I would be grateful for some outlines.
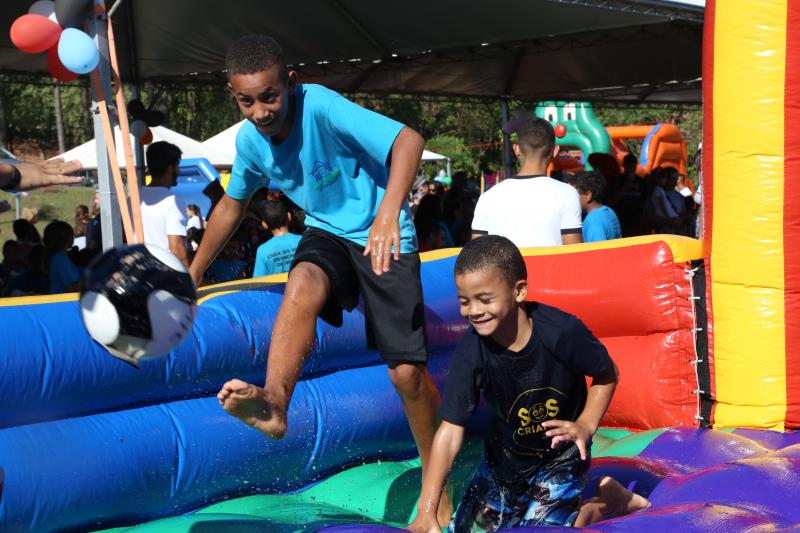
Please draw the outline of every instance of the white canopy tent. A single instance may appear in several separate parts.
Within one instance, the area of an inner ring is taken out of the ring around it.
[[[200,145],[210,153],[218,154],[223,162],[218,164],[211,162],[216,166],[232,166],[236,155],[235,139],[241,126],[244,124],[245,120],[243,120],[202,142]],[[447,169],[447,174],[450,175],[450,158],[427,150],[423,150],[422,161],[446,161]]]
[[[205,146],[200,142],[162,126],[150,128],[153,134],[153,142],[164,141],[174,144],[181,149],[183,158],[207,158],[213,166],[223,166],[230,165],[226,156],[209,146]],[[79,160],[86,170],[97,170],[97,159],[96,140],[94,139],[57,156],[68,160]],[[115,129],[115,143],[120,165],[124,165],[124,156],[121,133],[118,125]],[[132,149],[136,147],[134,137],[130,134],[129,139]]]

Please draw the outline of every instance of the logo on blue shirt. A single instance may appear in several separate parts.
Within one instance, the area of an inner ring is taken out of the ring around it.
[[[314,188],[321,191],[337,182],[341,173],[338,169],[334,171],[328,162],[316,160],[312,172],[311,172],[316,181]]]

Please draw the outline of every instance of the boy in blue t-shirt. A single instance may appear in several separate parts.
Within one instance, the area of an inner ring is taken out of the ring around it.
[[[256,253],[253,277],[265,276],[289,271],[301,236],[290,232],[289,227],[291,216],[286,205],[281,201],[269,200],[264,203],[262,225],[273,235],[270,239],[259,246]]]
[[[314,343],[317,316],[338,327],[342,321],[342,309],[351,310],[363,296],[368,342],[386,360],[391,380],[401,398],[425,470],[437,420],[438,392],[425,367],[428,357],[420,276],[420,264],[414,228],[405,200],[416,175],[424,144],[421,136],[403,124],[363,108],[323,86],[297,83],[297,74],[287,69],[280,46],[270,36],[250,35],[235,41],[228,50],[226,61],[228,88],[247,120],[236,138],[237,153],[227,191],[215,208],[189,272],[198,285],[208,266],[241,221],[253,192],[269,183],[305,211],[307,228],[296,250],[282,303],[274,323],[264,388],[237,380],[228,381],[217,396],[225,411],[273,438],[282,438],[287,430],[287,409],[302,367]],[[447,502],[441,514],[443,523],[449,519]]]
[[[596,172],[583,172],[567,180],[578,191],[582,209],[585,215],[583,221],[582,232],[583,242],[593,242],[614,239],[622,237],[621,226],[616,213],[609,207],[602,203],[606,186],[605,178]]]
[[[461,313],[473,325],[454,352],[440,410],[442,421],[434,440],[431,462],[424,476],[417,517],[408,529],[417,533],[437,531],[436,513],[439,494],[464,439],[464,427],[476,411],[482,392],[493,418],[485,439],[485,457],[472,479],[450,525],[450,532],[465,533],[538,525],[585,525],[614,514],[625,514],[649,506],[649,501],[628,491],[610,477],[602,479],[597,498],[580,505],[590,461],[591,440],[611,400],[618,379],[616,368],[606,349],[577,317],[544,304],[527,301],[527,270],[519,250],[505,237],[489,235],[467,242],[455,263],[455,278]],[[587,393],[586,375],[594,379]]]
[[[48,224],[43,233],[43,242],[50,253],[49,268],[49,288],[51,294],[59,294],[78,290],[81,272],[67,254],[73,245],[73,228],[68,223],[57,220]]]

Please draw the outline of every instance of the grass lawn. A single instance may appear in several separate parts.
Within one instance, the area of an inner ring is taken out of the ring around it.
[[[66,186],[41,189],[29,192],[27,197],[20,195],[19,199],[21,207],[34,207],[38,209],[38,220],[36,226],[41,236],[48,223],[54,220],[62,220],[73,226],[75,207],[80,204],[90,206],[95,194],[95,190],[93,186],[86,187],[82,186]],[[0,200],[6,200],[11,206],[11,210],[0,214],[0,241],[14,239],[12,228],[12,223],[15,218],[15,198],[10,194],[0,192]]]

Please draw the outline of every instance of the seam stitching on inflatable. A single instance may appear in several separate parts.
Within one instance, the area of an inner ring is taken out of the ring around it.
[[[694,371],[697,387],[693,392],[697,398],[697,411],[694,417],[696,421],[701,422],[704,420],[702,416],[702,400],[701,395],[705,393],[700,387],[699,364],[702,362],[697,351],[697,333],[703,331],[703,328],[699,328],[697,323],[696,302],[701,297],[695,296],[694,277],[699,267],[685,269],[686,274],[685,278],[689,281],[690,289],[690,295],[688,298],[691,304],[691,313],[693,326],[691,329],[693,341],[692,345],[692,349],[694,353],[694,360],[690,361]]]

